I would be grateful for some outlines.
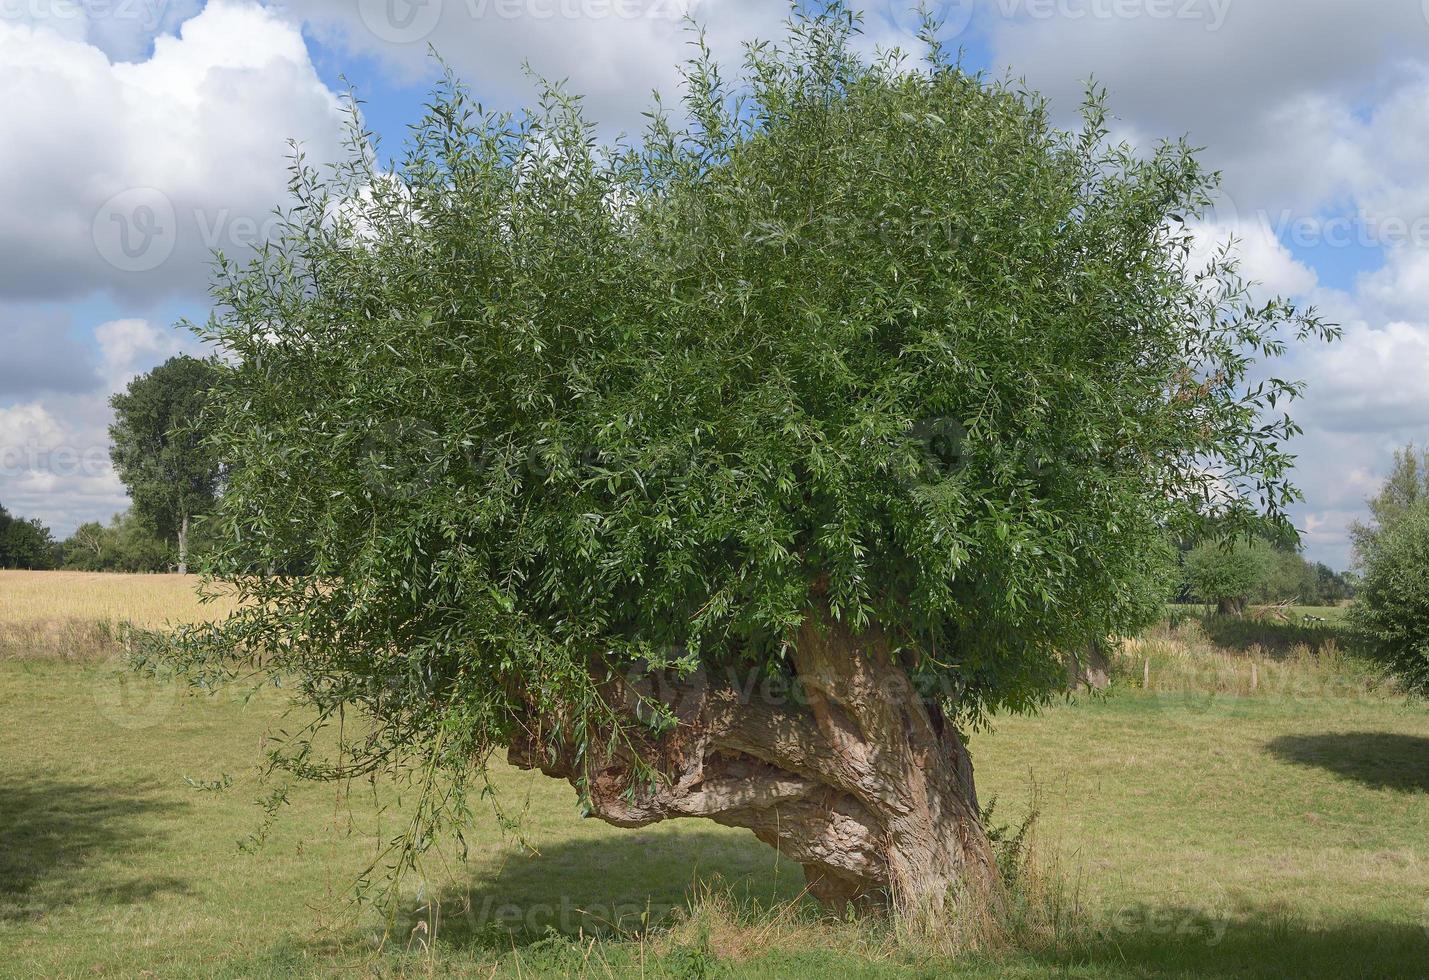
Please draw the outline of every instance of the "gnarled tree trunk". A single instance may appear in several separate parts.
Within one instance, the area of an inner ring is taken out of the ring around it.
[[[1244,612],[1245,606],[1247,600],[1243,597],[1236,597],[1232,598],[1223,598],[1217,601],[1217,614],[1224,616],[1241,616]]]
[[[1069,652],[1064,657],[1067,673],[1068,688],[1072,690],[1105,691],[1110,687],[1111,658],[1106,645],[1102,643],[1092,643],[1082,650]]]
[[[804,868],[812,896],[835,908],[888,903],[903,915],[939,915],[949,901],[972,892],[982,900],[998,892],[992,852],[980,820],[970,757],[960,733],[944,720],[935,700],[922,698],[879,629],[856,636],[821,610],[801,629],[794,658],[796,680],[787,698],[760,686],[702,672],[675,682],[665,675],[644,675],[623,692],[629,704],[658,699],[673,707],[680,721],[676,729],[605,757],[578,759],[573,738],[555,738],[553,750],[537,739],[510,747],[511,762],[579,783],[584,776],[593,815],[621,827],[639,827],[671,817],[704,817],[726,825],[746,828]],[[637,753],[666,776],[658,786],[629,789],[632,755]]]

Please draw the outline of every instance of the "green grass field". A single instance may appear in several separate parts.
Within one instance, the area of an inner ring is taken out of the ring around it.
[[[1252,695],[1185,683],[1176,666],[1194,644],[1173,630],[1168,636],[1187,650],[1158,656],[1150,689],[1134,670],[1105,697],[1079,699],[1032,718],[1007,718],[972,740],[982,794],[1005,820],[1018,822],[1037,799],[1037,846],[1076,907],[1077,930],[1035,949],[949,956],[894,942],[875,924],[830,922],[796,901],[803,875],[744,832],[686,820],[630,832],[579,818],[569,786],[504,767],[496,774],[506,808],[521,815],[526,848],[483,820],[471,831],[469,860],[431,860],[424,883],[408,882],[394,920],[352,902],[352,884],[400,816],[372,805],[372,787],[296,786],[260,847],[264,821],[254,764],[282,705],[272,697],[241,705],[228,696],[193,698],[107,665],[44,658],[0,660],[0,950],[0,976],[736,976],[1419,977],[1429,975],[1429,711],[1373,684],[1335,681],[1344,665],[1291,658],[1277,667],[1301,682],[1258,686]]]

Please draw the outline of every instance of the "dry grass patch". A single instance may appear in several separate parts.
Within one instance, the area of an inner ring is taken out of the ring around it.
[[[1196,617],[1175,617],[1137,637],[1123,641],[1113,658],[1113,675],[1131,687],[1158,694],[1208,694],[1242,698],[1294,700],[1317,698],[1380,700],[1399,696],[1393,685],[1368,664],[1346,651],[1338,630],[1329,627],[1309,628]],[[1235,643],[1226,643],[1230,633],[1235,634]]]
[[[197,591],[199,577],[174,575],[131,575],[107,573],[7,571],[0,571],[0,659],[27,658],[71,660],[100,660],[122,649],[127,627],[154,628],[211,620],[228,612],[229,605],[221,601],[211,604],[201,603]]]

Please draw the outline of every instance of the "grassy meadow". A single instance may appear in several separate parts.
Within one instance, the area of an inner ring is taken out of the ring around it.
[[[1429,977],[1429,706],[1409,703],[1343,650],[1333,624],[1220,623],[1181,610],[1116,653],[1112,691],[1075,697],[1034,717],[1006,717],[971,739],[983,802],[995,798],[994,819],[1018,826],[1035,810],[1029,890],[1059,912],[1015,944],[957,953],[891,937],[880,924],[827,919],[801,900],[802,873],[744,831],[680,820],[630,832],[579,817],[568,785],[498,765],[494,775],[505,811],[521,818],[521,841],[484,819],[468,832],[465,862],[450,845],[428,861],[422,881],[406,881],[394,915],[353,901],[353,883],[401,819],[390,786],[295,785],[271,822],[260,803],[276,789],[255,771],[267,735],[284,722],[281,696],[194,695],[127,673],[119,656],[125,620],[152,626],[211,615],[179,577],[0,572],[0,950],[0,976],[284,977],[288,976],[913,977]]]

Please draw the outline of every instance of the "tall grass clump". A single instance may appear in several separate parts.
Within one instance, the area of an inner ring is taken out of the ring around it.
[[[1215,694],[1246,698],[1297,699],[1319,697],[1350,699],[1393,697],[1394,689],[1373,666],[1347,648],[1342,630],[1334,624],[1308,625],[1212,615],[1199,616],[1174,613],[1139,636],[1123,640],[1112,657],[1112,675],[1124,687],[1157,693]]]

